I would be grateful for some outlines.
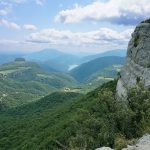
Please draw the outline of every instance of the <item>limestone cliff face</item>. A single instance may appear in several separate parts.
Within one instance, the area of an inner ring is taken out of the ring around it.
[[[117,85],[117,93],[119,96],[120,97],[126,97],[127,91],[127,89],[135,86],[139,81],[143,83],[146,87],[150,87],[150,23],[142,23],[138,25],[132,35],[132,37],[129,43],[128,48],[126,61],[124,66],[120,74],[120,78]]]

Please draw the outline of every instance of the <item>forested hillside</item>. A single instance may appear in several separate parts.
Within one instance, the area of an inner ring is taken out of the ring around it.
[[[116,81],[112,81],[106,84],[105,84],[93,91],[84,96],[73,93],[55,93],[49,96],[48,96],[37,102],[29,105],[14,109],[6,110],[0,113],[0,119],[0,146],[2,150],[17,149],[25,149],[23,150],[32,149],[69,149],[85,149],[89,150],[94,149],[98,147],[105,146],[115,147],[119,150],[127,144],[129,139],[132,139],[140,136],[146,132],[150,132],[149,128],[150,124],[149,120],[150,118],[150,93],[141,86],[137,89],[130,90],[129,96],[126,103],[119,101],[115,98],[116,86]]]
[[[124,58],[122,57],[113,56],[109,56],[107,57],[103,57],[95,59],[86,63],[81,64],[81,65],[70,71],[70,73],[74,78],[80,82],[85,82],[92,78],[94,75],[94,78],[101,77],[112,78],[116,77],[118,70],[118,69],[122,68],[120,66],[124,64]]]
[[[28,103],[29,102],[34,101],[55,91],[60,90],[66,87],[71,87],[75,85],[76,85],[76,81],[70,76],[66,74],[60,73],[49,73],[45,71],[37,64],[33,62],[20,61],[16,61],[16,62],[7,63],[7,64],[0,65],[0,99],[1,101],[0,106],[1,108],[8,107],[12,107],[17,106]]]

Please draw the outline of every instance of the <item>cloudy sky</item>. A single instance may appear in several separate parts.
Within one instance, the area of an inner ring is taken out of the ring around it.
[[[0,53],[27,53],[40,50],[46,48],[53,48],[72,53],[79,52],[99,52],[106,51],[112,49],[122,49],[126,48],[132,32],[136,25],[143,20],[150,16],[150,0],[0,0]]]

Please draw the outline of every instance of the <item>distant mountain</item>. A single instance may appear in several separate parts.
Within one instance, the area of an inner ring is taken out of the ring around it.
[[[28,103],[48,94],[58,90],[60,90],[66,87],[71,87],[74,85],[76,85],[76,81],[69,75],[62,73],[49,73],[45,71],[37,64],[33,62],[20,61],[16,61],[14,62],[9,63],[1,65],[0,66],[0,99],[4,106],[12,107]]]
[[[58,71],[67,71],[70,65],[71,65],[75,64],[79,62],[79,57],[77,57],[77,56],[66,53],[53,49],[44,49],[46,50],[41,50],[43,51],[33,53],[26,56],[23,56],[28,60],[38,62],[41,66],[49,71],[53,70]]]
[[[97,54],[93,55],[86,56],[82,58],[82,62],[86,62],[97,58],[108,56],[114,56],[125,57],[127,52],[127,51],[123,49],[118,49],[120,50],[113,50],[102,53]]]
[[[12,61],[16,58],[22,56],[18,54],[19,55],[15,54],[17,55],[13,54],[12,55],[8,54],[10,55],[6,54],[0,54],[0,64],[2,64],[7,63]]]
[[[82,53],[77,55],[74,55],[62,52],[58,50],[52,49],[45,49],[38,52],[36,52],[23,56],[26,60],[31,61],[37,62],[42,68],[50,72],[67,72],[73,68],[72,66],[77,66],[81,64],[95,59],[98,58],[106,56],[117,56],[124,57],[126,54],[126,50],[115,50],[109,51],[102,53],[93,55],[85,56]],[[15,58],[20,57],[22,56],[20,55],[8,55],[0,54],[0,64],[7,63],[13,61]]]
[[[70,71],[70,73],[74,78],[80,82],[85,82],[91,78],[93,75],[96,78],[94,75],[98,76],[107,77],[115,77],[117,73],[117,71],[124,62],[124,57],[112,56],[106,56],[108,57],[103,57],[95,59],[86,63],[84,63],[74,69]]]

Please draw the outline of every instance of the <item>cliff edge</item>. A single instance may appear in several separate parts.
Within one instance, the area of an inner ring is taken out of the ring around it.
[[[117,88],[117,95],[121,98],[126,97],[127,95],[127,90],[130,88],[135,87],[138,82],[142,82],[145,86],[149,88],[150,86],[150,22],[148,21],[144,21],[137,26],[132,34],[132,37],[129,43],[127,52],[127,56],[124,67],[122,69],[119,76],[120,76],[118,81]]]

